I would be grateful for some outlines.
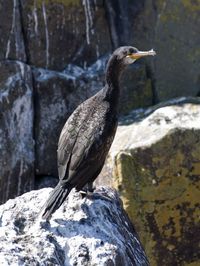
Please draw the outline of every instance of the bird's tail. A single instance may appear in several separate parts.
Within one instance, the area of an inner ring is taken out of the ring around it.
[[[70,187],[62,187],[59,183],[54,189],[50,195],[48,200],[47,201],[43,209],[44,209],[42,216],[43,219],[49,220],[54,212],[58,209],[67,197],[70,192],[72,188]]]

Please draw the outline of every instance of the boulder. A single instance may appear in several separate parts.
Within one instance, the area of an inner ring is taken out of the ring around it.
[[[13,200],[9,200],[6,204],[0,206],[0,263],[2,266],[7,265],[63,265],[67,266],[74,265],[102,265],[145,266],[149,265],[148,261],[134,228],[122,207],[121,203],[115,190],[106,188],[102,188],[95,192],[92,198],[82,198],[80,194],[72,191],[67,199],[60,209],[56,211],[49,222],[40,219],[39,213],[44,203],[52,189],[48,188],[27,193]]]
[[[184,98],[176,102],[171,102],[171,106],[160,105],[159,108],[150,108],[145,111],[138,113],[134,123],[125,124],[118,127],[116,136],[110,152],[110,157],[114,178],[114,186],[118,189],[125,208],[139,233],[142,242],[152,265],[195,265],[200,264],[199,255],[199,249],[198,244],[200,240],[197,232],[200,230],[198,218],[199,206],[200,146],[200,101],[196,99],[192,104],[192,99],[188,102]]]
[[[0,155],[0,202],[4,202],[8,199],[20,194],[33,188],[34,182],[34,151],[33,128],[33,104],[32,81],[32,76],[30,67],[18,61],[13,62],[9,61],[0,62]]]
[[[84,66],[97,60],[98,57],[103,55],[111,50],[111,43],[109,34],[109,30],[105,16],[105,11],[103,7],[103,1],[98,1],[78,0],[74,1],[52,0],[45,1],[27,0],[21,0],[22,12],[22,18],[27,49],[29,54],[29,63],[37,67],[47,68],[53,70],[63,70],[68,63],[77,63],[81,66]]]

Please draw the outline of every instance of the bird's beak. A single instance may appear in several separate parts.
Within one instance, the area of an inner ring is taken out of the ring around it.
[[[152,49],[148,51],[139,51],[130,55],[127,55],[127,57],[128,57],[135,60],[141,58],[141,57],[150,56],[155,56],[156,54],[156,52]]]

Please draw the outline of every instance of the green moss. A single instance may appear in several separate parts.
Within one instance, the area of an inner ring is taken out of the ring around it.
[[[183,6],[188,10],[186,11],[193,12],[199,12],[200,10],[200,0],[194,0],[196,1],[192,0],[182,0],[182,2]]]
[[[61,4],[65,6],[79,6],[81,4],[80,0],[36,0],[36,5],[37,7],[41,7],[43,3],[47,5],[51,4],[55,4],[56,3]]]
[[[198,58],[200,57],[200,49],[197,45],[195,48],[188,51],[188,55],[187,56],[188,60],[192,62]]]
[[[115,187],[119,190],[124,206],[135,226],[150,260],[151,265],[171,265],[179,260],[184,266],[184,253],[180,250],[191,249],[190,238],[189,240],[188,231],[192,235],[198,230],[199,194],[199,179],[195,177],[200,176],[200,161],[196,158],[200,158],[199,139],[198,132],[194,133],[188,131],[180,132],[173,131],[172,134],[168,134],[162,141],[153,145],[149,148],[131,151],[131,154],[121,151],[116,158],[114,171],[115,179]],[[189,261],[195,253],[196,245],[193,245],[192,250],[193,255],[189,256]]]

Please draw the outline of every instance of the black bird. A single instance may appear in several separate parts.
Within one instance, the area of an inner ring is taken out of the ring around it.
[[[92,184],[99,174],[104,164],[107,155],[114,138],[118,121],[118,110],[120,91],[119,84],[119,80],[122,72],[126,66],[132,63],[136,60],[144,56],[155,55],[155,52],[152,50],[145,52],[138,51],[135,47],[128,46],[124,46],[115,50],[107,63],[106,76],[106,82],[105,87],[93,96],[78,106],[77,108],[68,119],[63,128],[59,139],[57,155],[58,159],[58,164],[59,182],[50,195],[50,196],[45,205],[45,209],[41,218],[50,219],[51,215],[59,208],[74,187],[78,191],[82,190],[87,184]]]

